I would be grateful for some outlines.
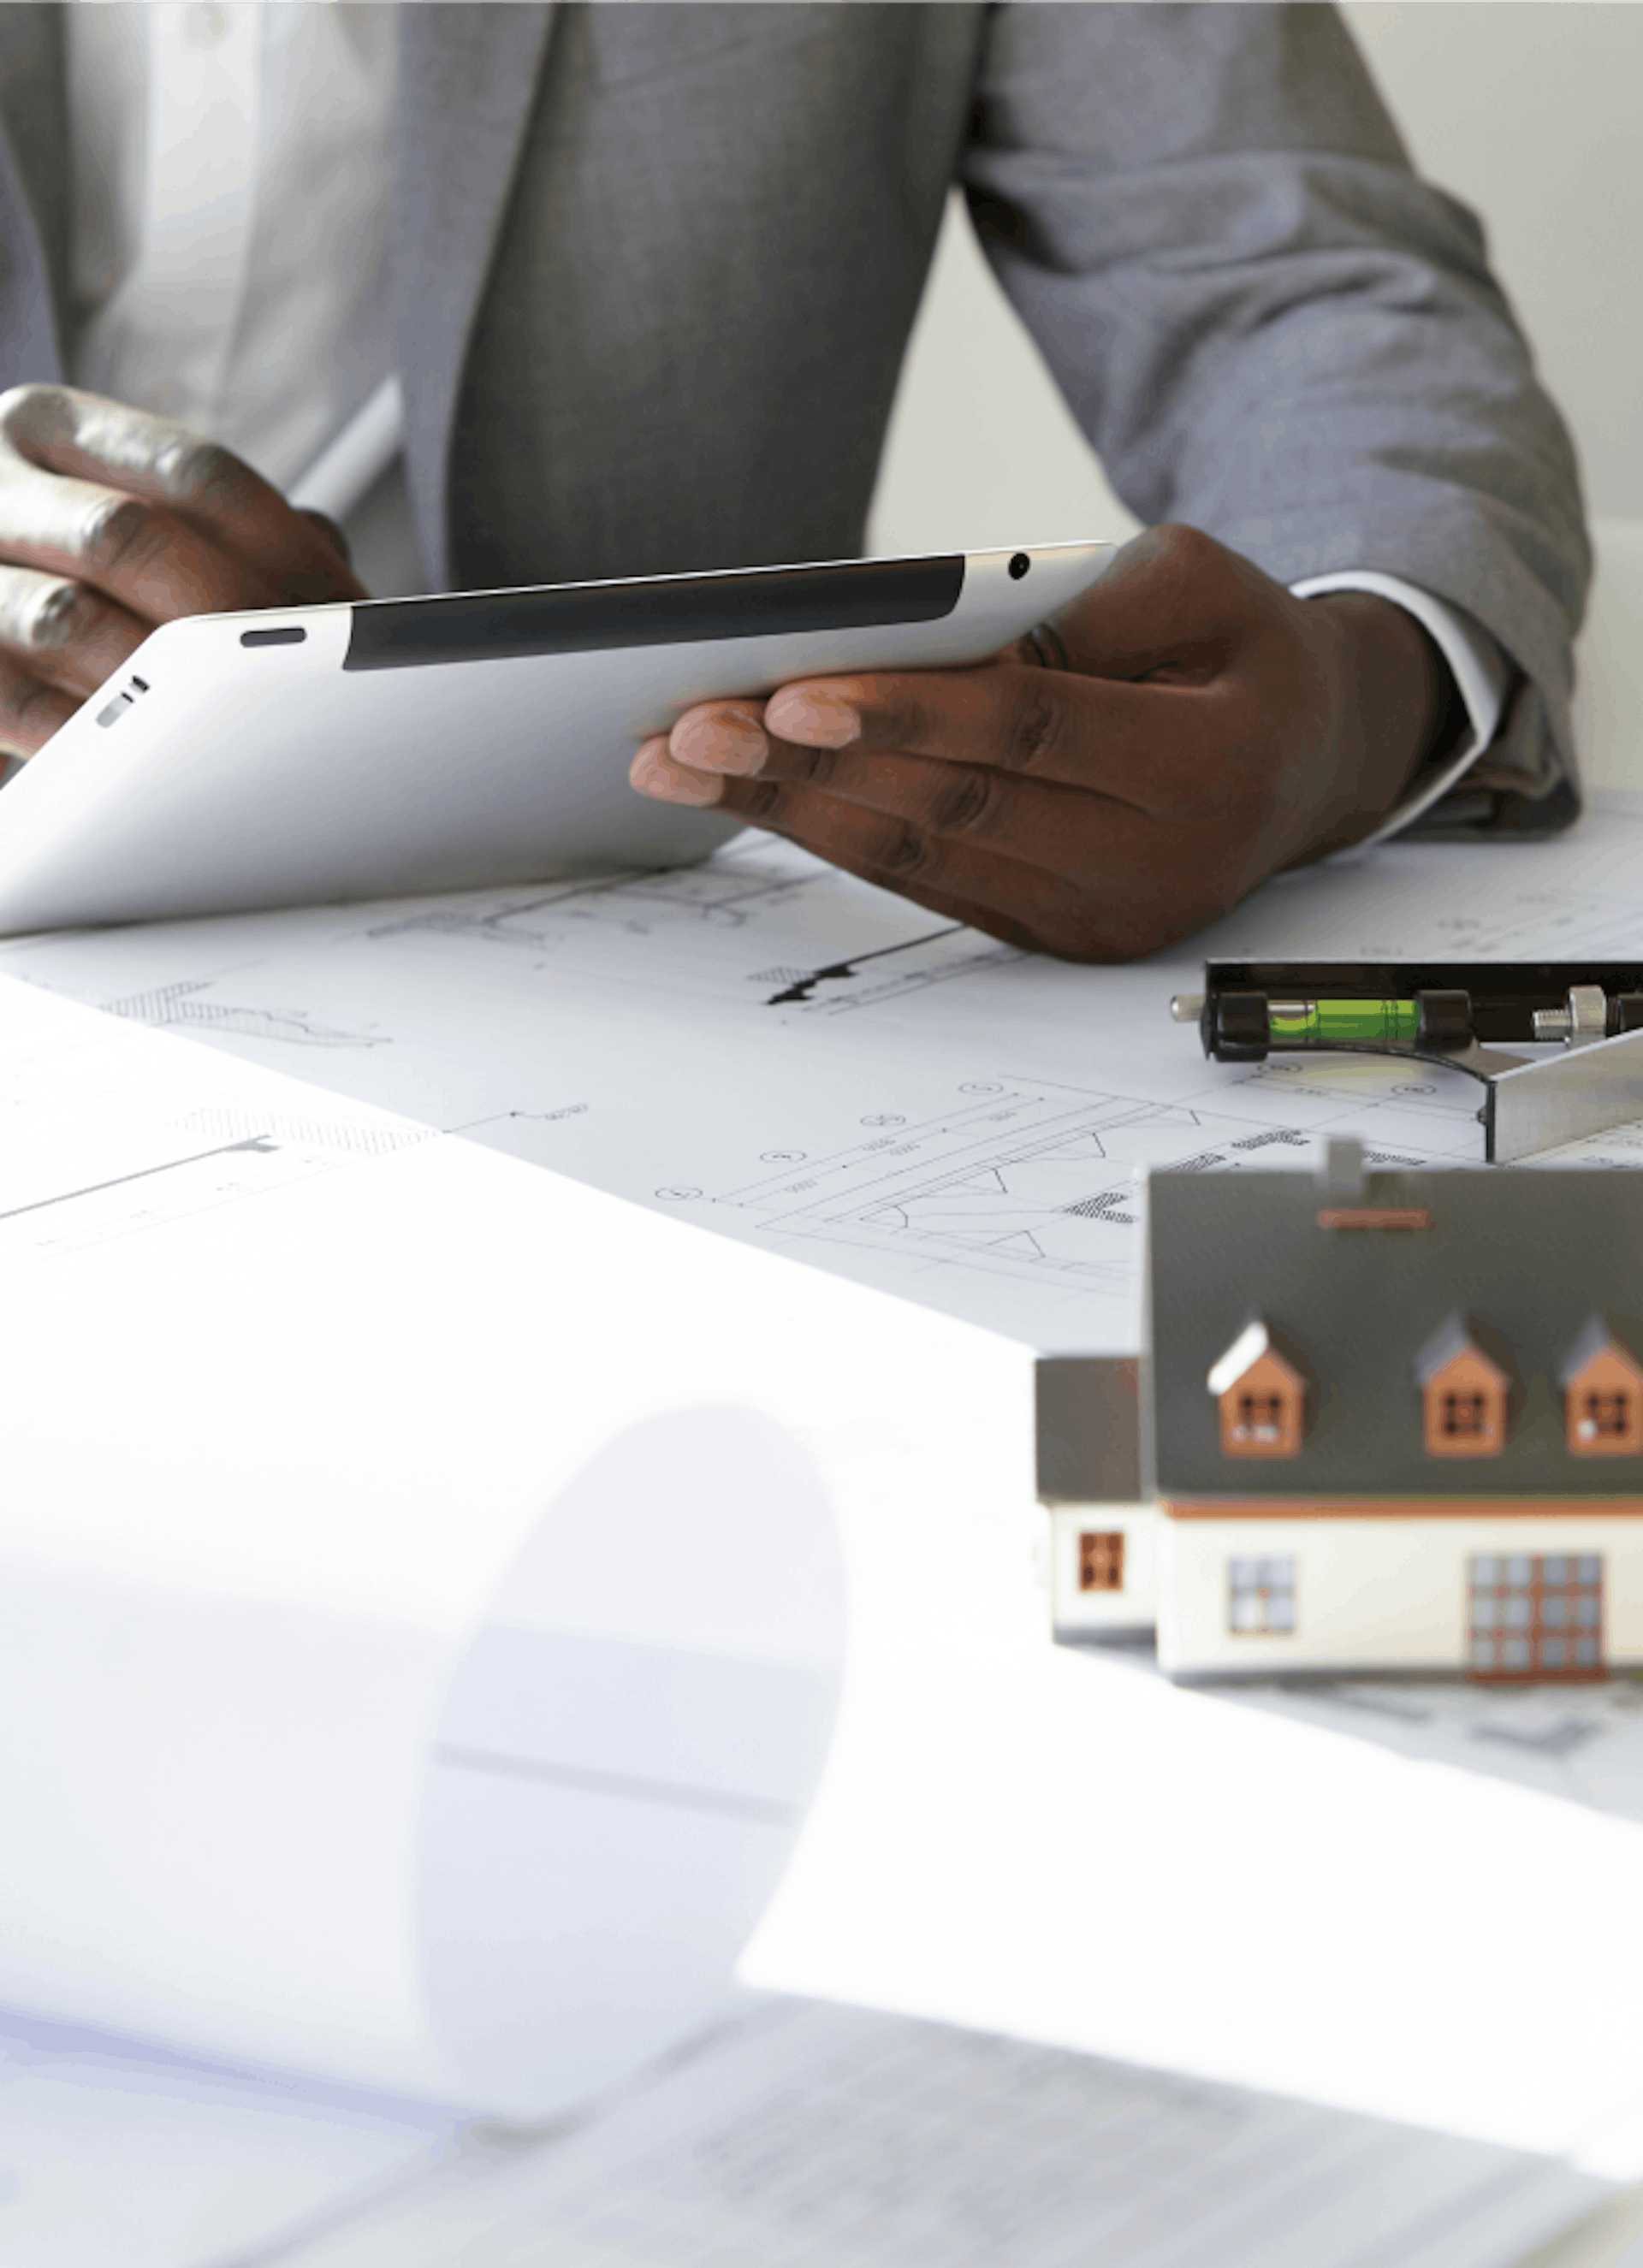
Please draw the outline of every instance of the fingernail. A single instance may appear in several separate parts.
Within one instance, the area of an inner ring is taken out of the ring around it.
[[[699,773],[686,770],[669,759],[665,741],[656,740],[643,747],[630,766],[630,783],[638,792],[657,799],[684,806],[706,806],[718,803],[724,790],[719,780],[710,773]]]
[[[767,736],[757,720],[739,711],[718,711],[688,717],[675,726],[668,742],[669,752],[677,762],[711,771],[752,777],[761,770],[769,751]]]
[[[785,738],[804,744],[829,747],[842,747],[860,737],[861,718],[856,707],[838,695],[818,689],[788,689],[775,695],[766,710],[769,727]]]

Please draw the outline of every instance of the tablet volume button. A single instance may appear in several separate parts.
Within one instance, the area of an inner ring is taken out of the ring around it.
[[[134,674],[129,679],[128,686],[97,714],[96,721],[99,725],[107,727],[119,720],[127,708],[134,705],[135,696],[149,691],[148,681]]]
[[[239,642],[243,648],[254,648],[293,644],[305,642],[307,633],[303,627],[295,624],[271,628],[247,630],[241,633]]]

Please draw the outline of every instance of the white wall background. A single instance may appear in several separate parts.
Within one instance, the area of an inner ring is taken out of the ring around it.
[[[1347,0],[1344,11],[1421,171],[1480,213],[1497,269],[1578,444],[1598,542],[1601,574],[1582,649],[1580,715],[1587,776],[1593,784],[1643,780],[1643,696],[1631,656],[1643,633],[1643,416],[1635,406],[1643,381],[1643,166],[1637,159],[1643,90],[1643,6],[1632,0]],[[873,519],[872,548],[882,553],[1131,533],[1136,523],[1117,502],[955,210],[950,217],[903,378]]]
[[[1638,163],[1639,94],[1643,94],[1643,6],[1601,0],[1350,0],[1344,10],[1422,173],[1474,207],[1486,225],[1497,270],[1536,349],[1543,377],[1572,424],[1583,462],[1591,511],[1601,517],[1643,518],[1643,419],[1637,415],[1639,364],[1643,358],[1643,170]]]

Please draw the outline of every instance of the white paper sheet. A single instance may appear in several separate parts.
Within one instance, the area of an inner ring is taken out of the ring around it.
[[[1601,2200],[1604,2185],[1518,2153],[1037,2046],[849,2009],[777,2003],[569,2137],[519,2151],[512,2167],[478,2152],[408,2184],[397,2198],[276,2258],[294,2268],[1057,2268],[1109,2259],[1130,2268],[1512,2268],[1539,2241]]]
[[[1003,1342],[814,1277],[509,1160],[0,978],[0,1248],[11,1294],[0,1307],[0,1368],[8,1387],[6,1485],[0,1498],[0,2003],[250,2061],[483,2106],[544,2110],[630,2069],[714,2006],[783,1868],[822,1761],[844,1641],[836,1521],[891,1488],[964,1492],[961,1410],[949,1469],[908,1401],[961,1392],[1023,1422],[1027,1365]]]
[[[1569,836],[1545,844],[1394,845],[1281,878],[1192,946],[1133,968],[1055,964],[948,924],[766,837],[748,836],[705,866],[679,873],[372,907],[331,909],[24,940],[0,947],[0,968],[571,1175],[593,1186],[1056,1351],[1113,1351],[1134,1344],[1134,1176],[1138,1168],[1241,1169],[1287,1162],[1323,1131],[1361,1133],[1375,1159],[1481,1162],[1480,1088],[1462,1073],[1362,1057],[1240,1067],[1205,1063],[1195,1034],[1168,1021],[1169,994],[1192,986],[1203,954],[1491,957],[1643,952],[1643,798],[1610,795]],[[1612,1137],[1580,1154],[1617,1162],[1638,1153]]]
[[[207,2268],[260,2250],[280,2233],[350,2217],[442,2165],[460,2146],[456,2117],[437,2106],[246,2073],[92,2032],[9,2015],[0,2019],[0,2255],[11,2268]]]
[[[1069,2268],[1109,2252],[1146,2268],[1514,2268],[1529,2248],[1614,2194],[1606,2182],[1529,2154],[1151,2069],[861,2010],[748,1994],[713,2027],[568,2119],[538,2127],[460,2121],[435,2108],[249,2075],[61,2028],[0,2030],[0,2251],[27,2268],[638,2268],[639,2263],[770,2268],[802,2259],[813,2268]]]

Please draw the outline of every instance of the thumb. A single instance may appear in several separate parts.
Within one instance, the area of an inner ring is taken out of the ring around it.
[[[1288,597],[1255,566],[1200,531],[1182,525],[1166,524],[1144,531],[1121,548],[1100,581],[1052,618],[1071,667],[1084,674],[1133,681],[1162,674],[1176,681],[1214,675],[1259,613],[1261,595]]]

